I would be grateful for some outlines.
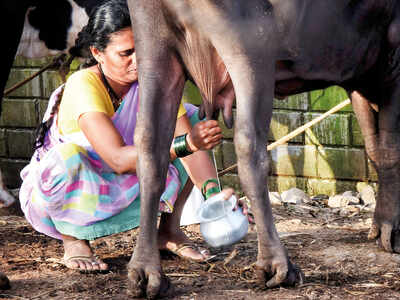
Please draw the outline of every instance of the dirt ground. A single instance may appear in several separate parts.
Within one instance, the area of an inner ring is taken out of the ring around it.
[[[318,207],[314,210],[300,210],[292,205],[273,209],[278,230],[292,260],[302,268],[306,278],[303,286],[292,288],[259,289],[256,285],[256,279],[252,270],[257,254],[256,230],[253,226],[244,240],[234,246],[210,250],[219,257],[214,262],[201,264],[186,261],[172,255],[162,255],[163,270],[170,278],[174,287],[174,294],[167,299],[359,299],[400,299],[400,255],[386,253],[378,249],[375,242],[367,239],[372,213],[353,213],[349,216],[342,217],[331,209]],[[99,239],[92,244],[96,251],[111,267],[110,272],[102,274],[87,274],[65,268],[60,262],[63,252],[61,243],[34,231],[22,216],[0,216],[0,233],[1,239],[0,262],[1,268],[10,278],[12,285],[10,290],[0,292],[0,299],[126,299],[127,275],[126,267],[134,247],[137,230]],[[202,242],[198,224],[184,228],[188,235],[193,239]]]

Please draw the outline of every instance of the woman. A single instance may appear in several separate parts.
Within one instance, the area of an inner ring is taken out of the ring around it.
[[[36,230],[62,240],[65,252],[64,261],[68,268],[83,270],[105,270],[109,267],[100,259],[95,257],[88,241],[103,236],[131,229],[139,225],[139,189],[136,171],[137,150],[133,140],[138,104],[138,86],[134,43],[128,9],[124,1],[107,1],[92,13],[87,26],[83,29],[76,42],[75,52],[85,53],[89,56],[88,67],[71,75],[66,84],[53,93],[38,136],[36,150],[29,165],[21,173],[23,181],[20,193],[21,205],[27,219]],[[205,150],[211,149],[221,141],[221,130],[216,121],[198,121],[192,128],[189,117],[193,120],[197,117],[192,106],[180,106],[177,118],[175,136],[170,153],[172,163],[169,167],[165,191],[160,200],[161,217],[158,233],[159,248],[168,250],[182,257],[196,261],[204,261],[210,258],[208,251],[195,246],[179,227],[182,210],[193,183],[201,189],[206,198],[220,191],[216,179],[216,171]],[[227,199],[234,192],[231,188],[222,191]]]

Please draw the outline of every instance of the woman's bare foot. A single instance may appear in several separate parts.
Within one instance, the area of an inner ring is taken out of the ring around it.
[[[84,240],[79,240],[73,237],[63,235],[63,239],[64,249],[65,253],[63,258],[65,266],[71,269],[75,269],[85,271],[102,271],[108,269],[108,265],[94,255],[88,241]]]

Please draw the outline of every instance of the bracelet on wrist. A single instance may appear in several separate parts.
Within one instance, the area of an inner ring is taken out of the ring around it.
[[[186,141],[187,132],[186,134],[179,136],[175,137],[174,141],[173,142],[173,148],[177,157],[180,158],[187,156],[193,153],[188,148],[187,139]]]
[[[201,190],[201,192],[205,200],[206,200],[211,196],[217,193],[221,192],[221,190],[218,185],[218,184],[218,180],[214,178],[213,178],[206,180],[203,184]],[[213,183],[217,184],[217,186],[212,187],[208,189],[206,189],[206,188],[209,183]]]

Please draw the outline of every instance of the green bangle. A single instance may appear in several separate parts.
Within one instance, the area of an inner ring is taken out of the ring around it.
[[[207,190],[205,194],[205,200],[207,200],[211,196],[220,192],[221,192],[220,188],[216,186],[214,187],[212,187]]]
[[[179,158],[187,156],[193,153],[189,149],[188,151],[188,147],[186,139],[187,133],[186,134],[179,136],[176,137],[173,142],[173,148],[175,152],[177,157]]]
[[[207,200],[210,196],[215,194],[221,192],[219,186],[212,187],[206,190],[206,186],[210,183],[214,183],[218,185],[219,184],[217,179],[213,178],[206,180],[203,184],[201,190],[201,192],[205,200]]]

